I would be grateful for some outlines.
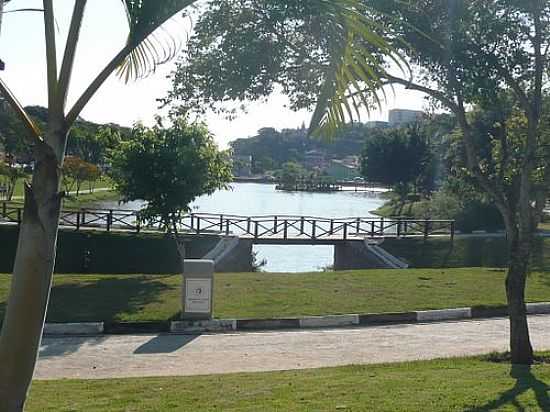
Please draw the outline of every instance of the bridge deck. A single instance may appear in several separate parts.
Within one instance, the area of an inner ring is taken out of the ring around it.
[[[255,243],[274,244],[288,243],[315,244],[334,244],[335,242],[371,239],[413,237],[454,236],[454,220],[375,219],[367,217],[328,218],[307,216],[286,216],[282,215],[266,216],[243,216],[203,213],[190,213],[181,218],[178,229],[183,233],[190,235],[215,235],[236,236],[248,239],[254,239]],[[145,225],[139,218],[137,212],[124,210],[80,209],[78,210],[62,210],[60,218],[60,226],[77,230],[94,230],[119,231],[135,233],[144,232],[165,232],[160,225]],[[0,224],[21,224],[23,215],[22,206],[2,202],[0,209]]]

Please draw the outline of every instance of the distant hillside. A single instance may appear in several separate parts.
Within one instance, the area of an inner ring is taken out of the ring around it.
[[[79,156],[85,160],[95,163],[101,163],[104,151],[102,146],[106,144],[105,139],[98,138],[98,132],[103,128],[108,128],[120,134],[121,138],[123,138],[130,135],[130,129],[116,124],[100,124],[92,122],[79,118],[75,123],[70,132],[70,136],[68,141],[67,154]],[[14,156],[21,161],[28,162],[32,160],[32,155],[27,145],[25,145],[23,140],[25,131],[20,121],[13,111],[5,104],[0,100],[0,151],[4,151]],[[29,106],[24,109],[44,132],[44,126],[47,122],[48,112],[47,108],[39,106]]]
[[[284,163],[291,162],[304,163],[308,152],[317,152],[323,155],[328,159],[340,159],[350,156],[360,156],[365,141],[373,129],[363,124],[358,123],[346,126],[334,140],[330,142],[308,136],[305,127],[294,129],[286,129],[279,131],[273,128],[264,128],[259,130],[256,136],[248,138],[240,138],[230,143],[235,156],[252,156],[252,170],[254,174],[262,173],[266,171],[280,169]]]

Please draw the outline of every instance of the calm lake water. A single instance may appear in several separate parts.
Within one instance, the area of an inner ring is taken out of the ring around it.
[[[374,216],[369,212],[381,206],[384,202],[379,195],[373,194],[349,192],[321,193],[291,192],[275,191],[275,185],[269,184],[241,183],[232,183],[232,190],[225,190],[219,191],[210,196],[203,196],[197,199],[192,205],[194,212],[231,214],[244,216],[279,215],[295,215],[314,216],[331,218],[350,217],[367,217]],[[333,246],[304,246],[256,245],[254,249],[259,260],[266,260],[267,264],[263,267],[263,271],[276,272],[294,272],[317,271],[333,264]],[[143,202],[132,202],[120,206],[114,202],[102,202],[99,207],[106,208],[120,208],[137,210],[142,206]]]

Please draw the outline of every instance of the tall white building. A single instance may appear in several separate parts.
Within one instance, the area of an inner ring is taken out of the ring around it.
[[[403,109],[393,109],[389,111],[389,123],[391,127],[403,125],[408,123],[412,123],[422,119],[425,113],[422,111]]]

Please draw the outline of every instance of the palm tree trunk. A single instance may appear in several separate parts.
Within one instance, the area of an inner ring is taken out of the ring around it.
[[[44,142],[36,148],[36,165],[31,186],[26,185],[25,204],[13,274],[10,293],[0,337],[0,412],[22,412],[31,381],[39,350],[50,292],[55,261],[57,234],[61,204],[60,190],[62,155]],[[63,132],[59,138],[55,141],[63,142]]]
[[[511,240],[510,251],[510,261],[506,281],[506,291],[509,315],[510,329],[510,343],[511,359],[513,364],[522,364],[529,365],[533,363],[533,349],[530,340],[526,308],[525,295],[526,278],[527,278],[530,250],[530,243],[528,239],[517,240]]]

